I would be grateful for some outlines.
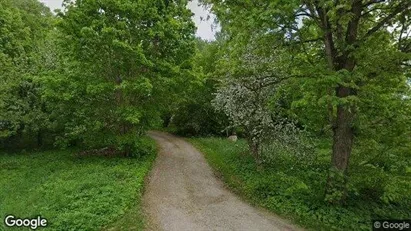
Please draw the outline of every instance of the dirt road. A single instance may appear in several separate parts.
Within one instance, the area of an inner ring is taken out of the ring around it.
[[[154,230],[198,231],[207,230],[241,230],[252,231],[300,230],[283,220],[273,215],[255,208],[242,201],[235,195],[226,189],[222,183],[214,175],[201,153],[188,143],[182,139],[166,133],[158,132],[151,132],[148,134],[157,141],[161,148],[160,152],[150,176],[148,185],[143,199],[145,210],[148,215],[149,229]]]

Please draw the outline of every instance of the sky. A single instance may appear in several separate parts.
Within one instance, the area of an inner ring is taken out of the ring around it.
[[[198,0],[194,0],[190,2],[189,1],[188,7],[194,14],[194,15],[193,19],[196,24],[197,28],[197,32],[196,35],[201,38],[207,40],[214,40],[215,30],[213,27],[214,15],[210,14],[210,12],[202,6],[198,6]],[[61,8],[62,2],[64,0],[39,0],[42,2],[52,10]],[[210,15],[210,19],[206,21],[208,15]]]

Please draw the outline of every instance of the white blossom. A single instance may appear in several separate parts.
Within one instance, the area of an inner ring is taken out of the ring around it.
[[[230,120],[232,127],[244,129],[246,134],[251,151],[256,157],[257,161],[262,161],[260,158],[261,154],[271,154],[279,143],[283,147],[288,147],[297,154],[301,154],[298,136],[299,131],[291,121],[278,115],[275,109],[269,108],[269,104],[282,81],[286,79],[287,75],[280,67],[281,61],[274,54],[267,56],[255,54],[258,52],[250,44],[239,60],[228,60],[235,63],[234,71],[228,71],[221,85],[215,94],[215,98],[212,103],[216,109],[226,114]]]

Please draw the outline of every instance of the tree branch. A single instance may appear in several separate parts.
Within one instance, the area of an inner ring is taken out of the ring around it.
[[[321,41],[324,39],[321,37],[318,38],[308,39],[307,40],[295,41],[286,42],[284,45],[288,46],[286,45],[301,44],[316,42]]]
[[[311,13],[306,12],[303,12],[295,14],[295,17],[306,16],[312,18],[313,18],[315,17],[310,14]]]
[[[370,7],[368,6],[379,3],[385,2],[385,0],[372,0],[362,5],[364,8],[366,7]]]
[[[328,65],[330,69],[335,69],[336,59],[337,53],[334,42],[331,23],[330,24],[329,18],[327,14],[327,10],[322,8],[319,4],[315,6],[317,13],[320,19],[320,28],[323,30],[324,34],[324,42],[326,54]]]
[[[321,22],[319,21],[321,21],[317,13],[314,8],[314,7],[310,1],[304,1],[304,3],[307,7],[310,14],[311,16],[312,14],[313,18],[317,24],[317,25],[321,26]]]
[[[411,7],[411,1],[407,0],[401,3],[405,3],[403,4],[400,3],[394,10],[393,12],[392,12],[387,16],[383,19],[375,26],[367,32],[363,38],[364,39],[368,38],[370,36],[374,33],[376,32],[389,22],[395,17],[399,14],[407,10]]]

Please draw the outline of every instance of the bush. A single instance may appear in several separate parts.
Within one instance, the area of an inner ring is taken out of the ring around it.
[[[277,158],[272,162],[263,164],[262,168],[258,168],[252,157],[245,153],[247,143],[241,140],[234,144],[224,139],[208,138],[190,139],[205,155],[208,162],[222,177],[229,187],[253,203],[266,208],[278,214],[289,218],[311,230],[370,230],[372,219],[408,219],[411,215],[411,199],[410,174],[388,172],[376,167],[359,165],[354,157],[350,174],[349,195],[345,205],[331,205],[324,201],[326,181],[330,159],[329,154],[329,146],[326,141],[320,141],[322,150],[317,146],[318,157],[316,161],[307,165],[302,162],[296,162],[293,154],[280,152],[276,153]],[[376,194],[371,196],[369,192]]]
[[[211,106],[211,102],[210,104],[204,103],[205,104],[197,103],[187,103],[179,108],[172,119],[172,125],[174,125],[178,128],[176,132],[180,135],[187,136],[196,136],[219,135],[223,135],[225,127],[228,123],[224,115],[217,113]]]
[[[123,136],[117,137],[116,149],[126,156],[131,157],[137,158],[152,154],[155,152],[156,148],[155,143],[152,139],[145,137],[137,137],[136,135],[132,135],[128,134]]]

